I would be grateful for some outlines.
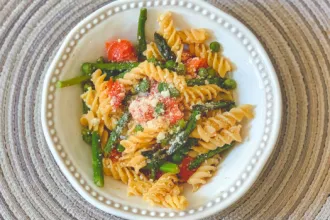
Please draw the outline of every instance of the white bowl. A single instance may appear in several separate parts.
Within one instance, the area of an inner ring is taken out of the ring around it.
[[[199,0],[143,1],[123,0],[111,3],[96,11],[82,21],[68,34],[53,61],[46,76],[43,89],[42,120],[44,133],[50,149],[57,163],[71,184],[85,199],[98,208],[121,217],[133,219],[175,218],[179,219],[184,218],[197,219],[211,215],[224,209],[239,199],[251,186],[261,171],[274,148],[280,128],[281,114],[281,96],[277,76],[265,51],[255,36],[243,25],[235,19],[211,5]],[[211,29],[214,37],[224,46],[224,54],[234,62],[237,68],[233,75],[238,84],[237,99],[239,104],[249,103],[255,106],[255,118],[245,126],[243,131],[244,141],[236,146],[223,160],[216,175],[196,193],[191,193],[191,188],[187,187],[184,193],[190,204],[186,211],[178,212],[166,209],[150,206],[139,197],[126,197],[126,185],[109,177],[105,178],[105,187],[99,188],[93,184],[91,157],[91,148],[83,142],[80,133],[79,117],[82,113],[82,104],[79,97],[82,91],[79,85],[62,89],[55,89],[56,81],[70,78],[80,74],[80,65],[87,61],[94,61],[103,54],[105,41],[115,38],[125,38],[134,41],[136,37],[138,16],[140,7],[148,7],[147,36],[152,39],[153,32],[159,28],[156,19],[158,14],[168,10],[173,11],[176,27],[181,28],[193,27]]]

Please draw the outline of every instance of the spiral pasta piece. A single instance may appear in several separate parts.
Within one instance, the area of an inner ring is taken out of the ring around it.
[[[196,171],[188,180],[187,183],[192,185],[193,189],[192,191],[194,192],[198,190],[202,185],[206,184],[207,180],[213,176],[217,169],[217,167],[220,161],[220,157],[219,155],[215,155],[215,156],[211,158],[206,160]]]
[[[237,125],[232,127],[231,127],[228,129],[224,129],[218,134],[210,139],[209,142],[206,142],[202,140],[199,141],[197,147],[202,147],[209,150],[213,150],[217,148],[217,147],[221,147],[225,145],[225,144],[229,144],[234,141],[241,142],[241,134],[240,136],[241,125]],[[195,147],[192,148],[195,149]]]
[[[119,160],[122,166],[125,167],[130,167],[134,168],[135,172],[138,173],[140,169],[147,165],[146,159],[141,153],[141,151],[137,151],[132,153],[124,154],[123,155]]]
[[[253,118],[253,106],[251,105],[246,104],[235,108],[233,108],[228,112],[221,113],[217,114],[213,117],[207,118],[202,124],[198,124],[196,128],[191,134],[190,136],[196,138],[201,138],[203,141],[208,142],[212,136],[214,136],[219,130],[223,129],[228,128],[234,125],[238,122],[242,121],[244,117],[248,118],[249,119]]]
[[[99,102],[96,91],[89,87],[87,91],[80,96],[85,103],[86,105],[92,112],[97,113],[99,106]]]
[[[225,77],[226,73],[232,70],[233,69],[232,65],[228,59],[224,57],[219,53],[213,52],[204,44],[190,44],[189,47],[190,53],[194,55],[202,58],[207,59],[208,65],[215,69],[221,77]]]
[[[206,30],[207,29],[195,29],[191,28],[193,29],[188,29],[180,31],[178,31],[178,33],[183,43],[189,44],[198,43],[203,43],[207,40],[209,36]]]
[[[152,187],[152,183],[148,181],[144,180],[136,179],[131,179],[128,183],[128,188],[127,192],[128,196],[140,196],[144,194]]]
[[[171,12],[165,12],[158,17],[158,21],[160,26],[159,33],[166,39],[168,44],[171,48],[172,51],[176,54],[177,58],[177,62],[181,62],[181,57],[183,50],[183,44],[179,35],[175,28]]]
[[[188,87],[183,91],[184,103],[184,104],[186,108],[190,108],[190,106],[200,103],[203,103],[210,100],[214,99],[221,93],[230,94],[230,92],[221,88],[218,86],[214,84],[208,84],[210,85],[206,85],[198,86]]]
[[[177,73],[169,71],[168,69],[162,69],[158,66],[155,66],[153,63],[146,61],[142,63],[138,67],[142,69],[142,74],[158,82],[164,82],[172,84],[180,91],[183,91],[187,86],[184,76],[179,76]]]
[[[143,54],[145,55],[147,59],[149,59],[153,57],[154,57],[158,60],[163,60],[163,58],[157,47],[157,46],[154,42],[150,42],[152,43],[147,44],[147,48],[144,52]]]
[[[178,209],[184,209],[188,204],[185,198],[183,198],[179,195],[182,191],[180,187],[177,185],[178,181],[178,179],[175,174],[165,173],[156,181],[148,191],[148,192],[144,194],[143,198],[151,204],[154,205],[162,205],[166,207]],[[177,198],[174,197],[179,197]]]
[[[124,85],[127,91],[128,90],[132,87],[132,86],[137,84],[141,79],[145,77],[145,74],[143,74],[143,71],[140,66],[141,64],[140,65],[134,68],[130,71],[125,74],[122,78],[117,79],[117,81]]]
[[[143,131],[139,131],[135,134],[134,135],[130,135],[127,140],[121,140],[120,143],[122,145],[126,148],[125,149],[124,153],[133,153],[138,150],[141,149],[149,148],[150,147],[154,144],[156,143],[156,138],[159,132],[159,129],[149,128],[145,127]]]
[[[146,181],[148,180],[146,176],[141,173],[137,174],[130,168],[121,166],[119,162],[113,162],[111,159],[107,158],[103,158],[103,166],[104,174],[108,176],[112,176],[114,179],[122,181],[125,184],[129,184],[127,183],[131,180],[142,180]]]

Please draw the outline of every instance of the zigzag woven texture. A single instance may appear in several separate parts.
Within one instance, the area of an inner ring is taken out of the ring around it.
[[[283,104],[283,117],[279,141],[269,162],[256,182],[246,195],[235,204],[220,213],[207,219],[328,219],[330,215],[330,158],[329,137],[330,55],[330,0],[211,0],[210,3],[237,18],[257,36],[267,51],[276,70],[281,85]],[[89,14],[111,1],[101,0],[20,0],[0,0],[0,219],[117,219],[121,219],[95,208],[83,199],[72,187],[61,172],[54,160],[44,138],[41,125],[40,112],[42,86],[47,68],[67,33],[80,21]]]

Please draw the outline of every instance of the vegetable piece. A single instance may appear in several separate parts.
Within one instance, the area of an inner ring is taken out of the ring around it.
[[[188,168],[189,168],[189,170],[195,169],[199,167],[204,161],[226,150],[232,147],[234,145],[232,144],[228,144],[221,147],[219,147],[213,150],[211,150],[204,154],[198,155],[195,159],[191,161]]]
[[[163,172],[176,174],[180,172],[180,170],[177,164],[172,163],[168,162],[166,162],[160,166],[160,170]]]
[[[108,59],[110,61],[116,62],[131,61],[137,61],[137,57],[135,51],[135,50],[131,42],[127,40],[123,39],[119,39],[117,40],[106,42],[106,47]]]
[[[134,131],[135,132],[142,131],[145,129],[142,127],[143,126],[139,124],[135,126]]]
[[[166,154],[166,149],[154,149],[152,150],[141,152],[143,153],[141,154],[151,160],[150,161],[145,168],[148,169],[150,169],[151,173],[150,174],[150,178],[154,180],[156,178],[156,174],[160,167],[160,165],[164,163],[167,155]]]
[[[97,63],[105,63],[105,60],[103,56],[102,56],[98,58],[96,62]]]
[[[180,119],[180,120],[176,122],[176,123],[170,130],[167,136],[168,137],[166,137],[162,140],[161,141],[161,146],[164,147],[168,145],[170,140],[171,140],[173,136],[174,136],[184,129],[186,125],[187,122],[182,119]]]
[[[88,75],[91,76],[91,74],[92,74],[94,70],[92,64],[90,63],[83,63],[81,67],[81,70],[84,75]]]
[[[159,83],[157,89],[158,87],[158,91],[161,92],[159,93],[164,92],[168,90],[170,94],[171,97],[179,97],[180,95],[179,89],[178,91],[175,87],[173,87],[168,84],[164,82],[160,82],[162,83]]]
[[[165,112],[165,107],[164,103],[158,102],[155,108],[155,112],[157,116],[163,115]]]
[[[119,144],[117,146],[117,151],[121,153],[125,151],[125,147],[123,145]]]
[[[170,87],[169,89],[170,95],[170,97],[179,97],[180,95],[180,91],[178,90],[174,87]]]
[[[94,182],[97,186],[102,187],[104,186],[104,175],[103,170],[102,155],[100,143],[100,138],[97,131],[94,131],[92,134],[92,156],[93,172]]]
[[[173,154],[182,148],[187,140],[191,132],[195,129],[197,121],[200,117],[201,111],[196,109],[193,109],[193,110],[186,126],[185,130],[182,131],[175,136],[170,140],[170,146],[167,152],[168,155],[172,155]]]
[[[212,51],[213,52],[219,52],[221,47],[220,43],[215,41],[210,43],[210,48]]]
[[[196,75],[197,71],[201,68],[206,68],[208,67],[207,60],[203,58],[195,57],[194,58],[190,58],[186,63],[187,73],[193,77],[194,77],[198,76]]]
[[[202,78],[204,78],[208,77],[208,72],[206,68],[200,68],[198,71],[198,75]]]
[[[92,143],[92,132],[88,129],[84,127],[83,127],[81,131],[82,138],[87,144],[91,145]]]
[[[125,93],[126,91],[124,85],[120,83],[117,81],[113,82],[112,78],[111,77],[107,84],[108,92],[108,93],[111,98],[110,103],[114,108],[118,108],[122,103],[122,102],[125,98]]]
[[[192,57],[192,54],[191,53],[187,51],[183,51],[181,57],[181,61],[184,62],[185,62]]]
[[[137,49],[138,55],[140,59],[144,59],[145,57],[143,54],[143,53],[147,48],[146,38],[145,33],[145,25],[147,18],[147,10],[146,8],[142,8],[140,11],[139,19],[138,24],[137,38],[138,44]]]
[[[122,155],[121,151],[120,153],[115,147],[111,152],[109,157],[113,162],[117,162]]]
[[[179,151],[174,154],[173,154],[172,158],[173,162],[178,163],[178,164],[181,163],[181,162],[186,155],[193,146],[197,145],[198,141],[197,139],[193,138],[188,138],[187,142],[184,145],[180,150],[181,151]]]
[[[198,78],[186,80],[188,86],[203,85],[211,84],[215,84],[219,86],[220,87],[224,86],[223,85],[223,81],[224,81],[223,79],[218,77],[213,77],[215,78],[205,79],[196,79]]]
[[[83,109],[83,114],[87,114],[89,110],[89,108],[84,101],[82,101]]]
[[[135,87],[136,92],[141,92],[143,93],[148,92],[149,88],[150,88],[150,84],[148,80],[145,78]]]
[[[56,83],[56,87],[58,88],[62,88],[74,85],[79,84],[90,79],[91,77],[87,75],[82,75],[84,76],[80,76],[73,78],[72,78],[68,80],[63,81],[59,81]]]
[[[103,71],[118,71],[120,72],[133,69],[133,68],[138,66],[140,64],[137,62],[115,62],[111,63],[90,63],[92,67],[92,68],[96,69],[100,69]]]
[[[176,65],[175,61],[171,60],[169,60],[165,63],[165,67],[168,69],[175,70]]]
[[[193,109],[196,110],[203,112],[224,108],[225,108],[235,103],[231,101],[220,101],[218,102],[209,102],[202,104],[198,104],[193,106]]]
[[[108,140],[105,147],[104,148],[104,152],[107,154],[111,152],[115,145],[119,137],[122,132],[123,129],[126,125],[129,119],[129,115],[130,116],[129,112],[125,112],[121,117],[118,122],[116,128],[112,131]]]
[[[211,67],[209,67],[208,69],[207,67],[208,77],[208,78],[212,78],[217,76],[217,72]]]
[[[237,86],[237,84],[235,80],[231,79],[226,79],[223,83],[223,87],[226,89],[231,90],[235,89]]]
[[[165,59],[166,60],[176,60],[176,55],[171,51],[171,47],[167,44],[166,40],[159,34],[156,32],[155,31],[154,38],[154,39],[158,49],[162,55]]]
[[[181,180],[185,182],[187,182],[187,181],[190,177],[196,170],[196,169],[191,170],[190,171],[188,167],[190,163],[193,159],[192,157],[188,156],[189,157],[185,157],[182,162],[180,166],[180,171],[179,175]]]
[[[182,63],[178,63],[177,68],[176,66],[176,71],[178,75],[185,75],[186,71],[186,66]]]
[[[157,89],[158,87],[158,90],[160,93],[169,89],[169,85],[167,83],[163,82],[161,82],[160,84],[159,82]]]

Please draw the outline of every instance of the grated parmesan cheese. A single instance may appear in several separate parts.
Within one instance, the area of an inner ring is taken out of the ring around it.
[[[161,141],[161,140],[165,139],[165,132],[160,132],[157,136],[157,143],[160,143]]]
[[[163,96],[165,98],[170,97],[170,93],[169,90],[165,90],[167,91],[163,91],[160,93],[162,97]]]

